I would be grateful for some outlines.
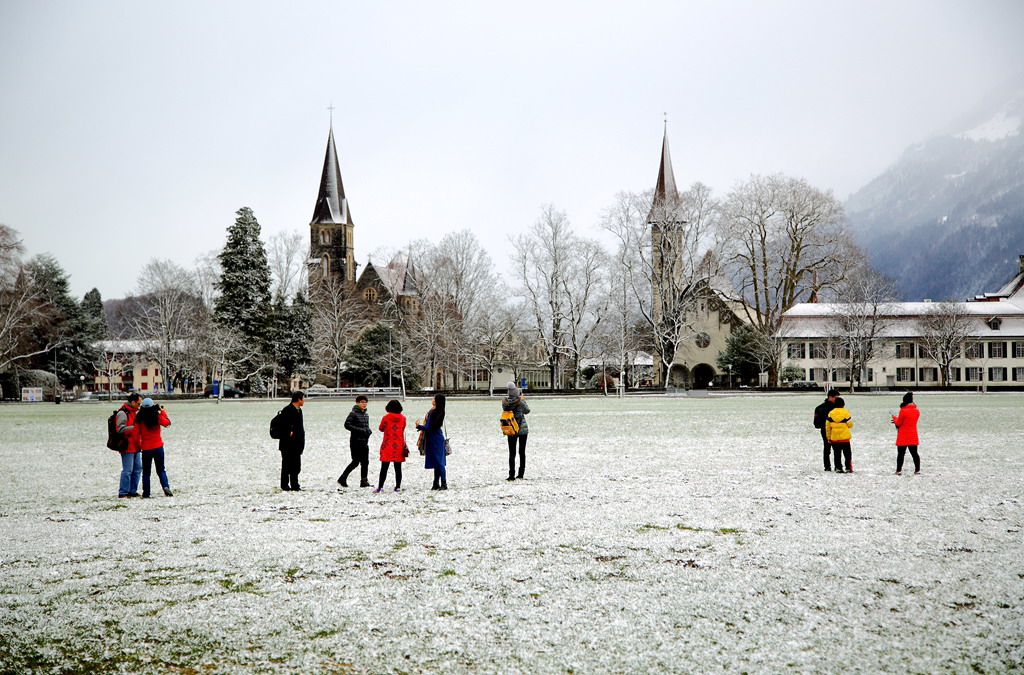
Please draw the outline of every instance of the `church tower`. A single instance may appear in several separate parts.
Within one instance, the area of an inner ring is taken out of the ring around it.
[[[335,146],[332,125],[329,134],[318,195],[310,225],[310,240],[309,281],[311,287],[321,280],[330,279],[348,287],[354,283],[356,268],[354,259],[353,222],[344,189]]]

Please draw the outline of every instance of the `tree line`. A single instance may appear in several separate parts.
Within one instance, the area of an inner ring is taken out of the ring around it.
[[[347,287],[325,283],[307,287],[308,234],[277,234],[264,241],[256,216],[247,206],[238,210],[223,247],[187,268],[169,260],[151,259],[126,298],[104,303],[95,288],[79,300],[70,296],[68,277],[54,257],[44,254],[26,260],[16,231],[0,224],[0,373],[16,368],[52,371],[64,387],[75,386],[83,374],[99,373],[114,379],[132,358],[128,348],[159,364],[165,380],[179,390],[188,382],[230,379],[249,392],[269,393],[289,387],[294,377],[310,382],[452,388],[468,380],[489,389],[492,371],[501,365],[515,380],[525,371],[545,370],[551,388],[575,388],[606,384],[608,373],[636,386],[635,357],[640,352],[653,355],[660,383],[669,382],[679,345],[698,338],[710,294],[727,304],[743,321],[717,362],[744,378],[767,371],[775,384],[785,359],[778,339],[782,314],[797,302],[838,300],[848,304],[836,319],[836,339],[845,340],[852,372],[863,370],[883,327],[884,304],[895,301],[895,284],[870,269],[848,232],[843,205],[831,194],[792,176],[751,176],[720,198],[699,181],[680,194],[620,193],[599,218],[600,238],[581,235],[556,205],[544,205],[532,226],[508,239],[510,258],[498,267],[469,230],[445,234],[438,242],[416,241],[401,253],[415,280],[415,308],[394,297],[371,303]]]

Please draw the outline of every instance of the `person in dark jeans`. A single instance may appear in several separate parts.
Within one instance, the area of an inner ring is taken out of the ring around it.
[[[360,467],[361,478],[360,487],[369,487],[368,476],[368,466],[369,456],[368,441],[371,435],[369,419],[367,412],[368,400],[365,395],[359,395],[344,424],[344,428],[350,431],[350,443],[351,461],[338,479],[338,483],[343,487],[347,487],[347,477],[356,467]]]
[[[507,412],[512,412],[518,426],[518,433],[507,436],[509,455],[509,471],[507,480],[511,481],[524,478],[526,458],[526,448],[528,437],[528,426],[525,415],[529,414],[530,410],[520,389],[512,382],[507,383],[507,397],[502,400],[502,411]],[[519,465],[518,474],[516,470],[516,448],[518,442]]]
[[[832,452],[831,444],[826,434],[825,421],[832,409],[836,407],[835,402],[840,393],[834,389],[828,389],[826,400],[815,408],[813,422],[815,428],[819,428],[823,443],[823,462],[825,471],[831,471],[831,467],[830,460]]]
[[[303,419],[301,408],[304,404],[305,394],[301,391],[294,391],[291,396],[291,401],[281,412],[282,418],[282,435],[279,441],[279,448],[282,458],[280,485],[283,491],[301,491],[297,476],[301,470],[301,458],[304,448],[305,437]]]

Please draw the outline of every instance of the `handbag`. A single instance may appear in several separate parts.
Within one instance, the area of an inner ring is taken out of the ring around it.
[[[424,438],[424,432],[420,430],[417,440],[416,444],[418,449],[421,456],[425,456],[426,452]]]
[[[403,441],[403,455],[402,453],[403,458],[407,458],[408,457],[410,453],[407,442]]]
[[[450,456],[453,452],[450,444],[450,439],[447,434],[446,425],[445,426],[445,436],[444,447],[446,456]]]

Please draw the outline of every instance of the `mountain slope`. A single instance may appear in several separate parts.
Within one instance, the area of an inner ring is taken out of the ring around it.
[[[849,198],[847,205],[852,233],[877,269],[898,280],[905,300],[963,298],[998,288],[1017,271],[1018,255],[1024,254],[1024,89],[963,121],[958,130],[909,148],[887,171]]]

